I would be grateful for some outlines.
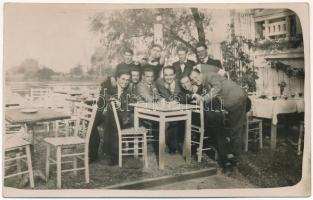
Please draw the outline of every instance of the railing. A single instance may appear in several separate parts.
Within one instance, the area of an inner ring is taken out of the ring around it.
[[[288,25],[286,21],[279,21],[281,22],[268,23],[268,24],[266,23],[262,26],[264,26],[263,35],[266,37],[282,35],[288,35],[289,31],[288,29]]]

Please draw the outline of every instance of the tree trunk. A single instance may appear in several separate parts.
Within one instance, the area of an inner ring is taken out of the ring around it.
[[[198,34],[198,41],[201,43],[205,44],[205,34],[203,24],[203,18],[200,14],[198,8],[191,8],[191,11],[194,19]]]

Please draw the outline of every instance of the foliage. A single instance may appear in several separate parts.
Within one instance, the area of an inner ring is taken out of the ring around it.
[[[221,47],[223,59],[223,65],[226,71],[228,71],[231,79],[239,84],[244,87],[248,87],[248,92],[252,92],[256,90],[256,83],[255,81],[258,77],[251,64],[250,56],[246,51],[251,49],[252,43],[251,41],[241,37],[237,37],[233,36],[230,41],[226,40],[221,43]]]
[[[41,68],[37,71],[36,76],[39,80],[50,80],[52,75],[56,74],[55,73],[52,69],[48,68],[49,67],[42,66],[42,68]]]
[[[50,68],[39,64],[39,63],[36,59],[30,58],[28,58],[24,60],[23,59],[22,63],[11,70],[10,69],[10,73],[15,74],[23,74],[24,81],[25,80],[50,80],[51,76],[55,74],[55,72],[51,69]]]
[[[120,59],[123,51],[127,48],[133,49],[135,45],[135,38],[138,38],[146,44],[143,45],[147,46],[151,45],[153,41],[153,29],[156,22],[156,16],[160,16],[163,25],[164,43],[164,47],[171,51],[175,49],[180,43],[186,46],[194,52],[195,52],[195,45],[197,41],[205,42],[204,26],[209,27],[211,20],[211,14],[205,14],[196,8],[187,9],[187,8],[159,8],[155,9],[138,9],[116,10],[103,13],[99,13],[92,17],[90,27],[91,31],[99,34],[101,38],[100,42],[105,49],[109,49],[111,51],[106,52],[106,57],[109,62],[115,59]],[[193,32],[196,28],[197,33]]]
[[[77,66],[70,69],[70,74],[73,75],[82,76],[84,74],[83,70],[83,66],[79,64]]]
[[[275,69],[277,71],[282,71],[287,74],[287,75],[289,78],[292,77],[297,77],[304,78],[304,69],[302,68],[292,68],[291,66],[275,60],[270,62],[271,68]]]
[[[255,49],[266,50],[278,50],[289,49],[293,49],[297,48],[302,45],[303,45],[303,39],[302,35],[298,35],[298,36],[287,38],[272,39],[268,39],[264,40],[256,41],[254,47]]]

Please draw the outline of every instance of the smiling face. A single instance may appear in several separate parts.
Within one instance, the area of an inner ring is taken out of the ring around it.
[[[197,54],[200,59],[203,59],[207,57],[207,49],[204,48],[206,47],[201,46],[196,48]]]
[[[138,71],[131,71],[131,79],[132,83],[136,83],[135,84],[139,82],[140,78],[140,72]]]
[[[175,77],[175,74],[173,69],[167,68],[168,69],[164,69],[163,76],[164,77],[164,81],[169,84],[170,84],[174,81]]]
[[[190,75],[189,76],[189,77],[193,84],[198,85],[196,86],[200,86],[202,82],[202,78],[201,74],[195,71],[192,71]]]
[[[117,84],[123,89],[127,88],[128,85],[130,81],[131,76],[128,74],[123,74],[118,77],[117,78]]]
[[[189,77],[187,76],[183,76],[185,77],[182,77],[180,81],[181,85],[185,90],[193,92],[192,91],[192,84]]]
[[[154,72],[152,71],[145,71],[143,77],[144,80],[146,84],[151,85],[152,85],[152,84],[154,80]]]

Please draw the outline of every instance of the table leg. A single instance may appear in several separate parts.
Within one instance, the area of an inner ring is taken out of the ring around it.
[[[137,128],[139,127],[139,121],[137,108],[135,108],[134,111],[134,127]]]
[[[189,163],[190,163],[191,159],[191,111],[188,111],[186,123],[185,130],[185,140],[186,138],[185,145],[185,150],[186,162]]]
[[[271,124],[271,149],[275,149],[276,148],[276,144],[277,132],[277,125]]]
[[[159,122],[159,127],[160,125],[159,130],[159,169],[164,169],[164,162],[165,146],[165,119],[163,118],[161,118]]]

